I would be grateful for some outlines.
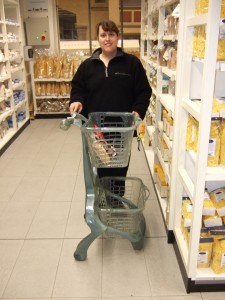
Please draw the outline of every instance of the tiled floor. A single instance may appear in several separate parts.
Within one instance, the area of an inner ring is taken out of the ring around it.
[[[88,251],[88,259],[83,262],[74,261],[73,254],[79,241],[90,232],[84,220],[84,187],[81,139],[79,129],[74,127],[65,132],[59,129],[59,120],[53,119],[33,121],[0,158],[0,299],[46,299],[114,300],[118,299],[147,300],[220,300],[225,299],[225,293],[198,293],[186,294],[177,261],[173,250],[173,246],[167,243],[166,235],[162,219],[143,152],[138,151],[134,140],[129,175],[140,177],[152,192],[144,212],[147,224],[145,244],[144,250],[134,251],[130,243],[123,239],[109,239],[99,238],[93,242]]]

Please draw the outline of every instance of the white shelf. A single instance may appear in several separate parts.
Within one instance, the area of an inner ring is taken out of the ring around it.
[[[171,78],[171,80],[176,80],[176,71],[174,70],[172,70],[167,67],[162,67],[162,72]]]
[[[1,26],[0,43],[3,44],[5,57],[4,59],[1,59],[1,63],[4,63],[6,68],[7,76],[0,78],[0,82],[7,82],[7,96],[0,100],[3,101],[8,100],[10,108],[0,115],[0,122],[5,121],[9,118],[13,121],[9,123],[11,128],[10,128],[3,137],[0,142],[0,151],[4,151],[3,147],[8,144],[11,140],[25,124],[25,123],[29,121],[29,110],[27,96],[27,91],[25,73],[24,59],[22,55],[15,57],[9,57],[11,49],[15,47],[17,53],[23,53],[23,42],[22,44],[23,37],[22,26],[21,28],[20,4],[18,0],[0,0],[0,4],[2,15],[4,16],[5,22],[1,21]],[[24,91],[24,99],[15,105],[13,95],[14,91],[20,89]],[[21,122],[17,122],[17,112],[24,112],[26,118]],[[10,62],[18,59],[21,59],[17,63],[17,67],[10,66]],[[20,83],[14,84],[13,81],[16,77]],[[10,31],[13,34],[9,34]]]
[[[36,78],[35,77],[34,82],[71,82],[72,78]]]
[[[225,181],[225,166],[221,165],[218,165],[220,166],[208,167],[206,169],[206,181]],[[193,151],[189,151],[188,150],[187,155],[189,155],[192,160],[195,165],[197,157],[195,152]],[[193,171],[194,173],[194,170]]]
[[[175,100],[175,97],[171,95],[167,94],[159,94],[158,97],[161,103],[165,108],[171,116],[173,119],[174,117]]]
[[[191,18],[187,21],[187,26],[191,27],[192,26],[206,25],[207,24],[208,14],[204,14],[196,16],[195,16]]]

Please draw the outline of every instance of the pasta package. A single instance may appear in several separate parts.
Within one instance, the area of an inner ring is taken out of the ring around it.
[[[213,241],[214,241],[212,237],[201,237],[199,243],[198,253],[197,262],[197,267],[200,268],[206,268],[210,267],[211,260],[213,247]]]
[[[213,271],[217,274],[225,273],[225,239],[219,239],[221,240],[216,240],[213,249],[213,254],[211,267]]]
[[[189,114],[188,117],[187,129],[186,134],[186,150],[192,150],[196,152],[197,151],[198,139],[198,130],[199,126],[198,122],[194,117]]]
[[[225,187],[223,187],[215,190],[210,193],[210,198],[212,199],[213,203],[216,208],[216,210],[219,216],[225,216]]]
[[[210,198],[209,193],[206,191],[205,190],[203,205],[202,215],[207,216],[215,216],[216,210],[215,206],[214,206],[213,202]]]
[[[220,137],[221,144],[220,147],[220,163],[221,165],[225,165],[225,119],[223,118],[221,122]]]
[[[189,227],[191,226],[192,214],[192,204],[190,200],[189,199],[185,199],[184,201],[183,199],[182,206],[182,210],[184,222],[184,227]]]
[[[203,221],[204,225],[206,228],[211,227],[222,226],[223,224],[222,218],[217,214],[214,216],[203,216]]]
[[[208,166],[215,166],[219,165],[219,161],[220,145],[220,118],[212,118],[211,122],[210,133],[209,143],[208,154]]]

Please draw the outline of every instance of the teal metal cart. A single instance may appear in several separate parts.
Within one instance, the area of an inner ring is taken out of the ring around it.
[[[100,179],[97,174],[97,168],[119,168],[127,166],[129,161],[134,131],[137,129],[140,119],[129,113],[123,113],[99,112],[90,114],[88,119],[81,115],[76,113],[61,122],[60,127],[66,131],[72,124],[80,127],[82,136],[83,152],[83,160],[85,187],[86,191],[85,218],[86,222],[90,228],[91,232],[88,236],[81,240],[76,249],[74,255],[75,259],[81,261],[86,260],[88,249],[92,242],[98,237],[103,234],[108,237],[118,235],[129,240],[136,251],[143,248],[145,228],[145,219],[143,215],[143,211],[145,203],[149,196],[149,191],[140,178],[134,177],[104,177]]]

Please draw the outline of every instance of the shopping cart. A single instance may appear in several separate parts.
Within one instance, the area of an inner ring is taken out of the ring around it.
[[[108,237],[117,235],[128,239],[135,250],[139,250],[143,248],[145,228],[145,219],[142,212],[146,201],[149,195],[149,191],[140,178],[132,177],[107,177],[99,178],[97,174],[97,168],[120,168],[128,165],[132,144],[133,134],[139,123],[140,119],[129,113],[123,113],[99,112],[90,114],[88,119],[81,115],[76,113],[61,122],[60,127],[65,130],[73,124],[80,127],[82,136],[83,152],[83,163],[86,194],[85,213],[85,219],[91,231],[89,235],[82,239],[75,250],[74,257],[77,260],[82,261],[86,259],[88,249],[92,242],[102,234]]]

